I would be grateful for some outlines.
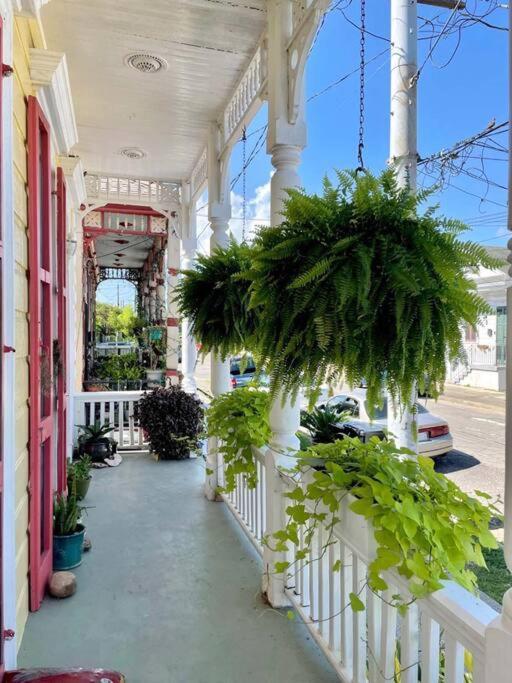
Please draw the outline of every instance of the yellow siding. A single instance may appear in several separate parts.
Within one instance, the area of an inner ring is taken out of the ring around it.
[[[26,97],[32,93],[29,74],[28,51],[32,44],[29,22],[24,18],[16,18],[14,28],[14,119],[13,124],[14,164],[15,252],[16,360],[15,402],[16,438],[16,557],[17,617],[16,630],[20,644],[28,614],[29,597],[28,570],[29,555],[28,526],[29,504],[27,490],[29,466],[28,444],[29,426],[28,396],[29,391],[28,336],[28,281],[27,277],[28,259],[27,218],[26,107]]]

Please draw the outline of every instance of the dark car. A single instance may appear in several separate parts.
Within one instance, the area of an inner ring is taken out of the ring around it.
[[[231,385],[233,389],[240,387],[245,386],[251,382],[256,380],[263,385],[268,385],[268,380],[266,375],[257,372],[254,360],[250,355],[231,358],[230,365]]]

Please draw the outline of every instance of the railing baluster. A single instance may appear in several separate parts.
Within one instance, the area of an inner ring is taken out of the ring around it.
[[[129,400],[128,405],[128,414],[129,436],[129,445],[131,449],[135,445],[134,438],[134,402]]]
[[[438,683],[439,677],[440,629],[438,623],[433,620],[428,614],[422,612],[420,622],[420,643],[421,651],[420,655],[421,673],[421,683]]]
[[[352,623],[353,627],[353,683],[366,683],[366,611],[353,611]],[[358,596],[364,605],[366,601],[366,591],[365,587],[366,575],[366,567],[360,558],[353,553],[352,558],[352,592]]]
[[[318,585],[318,580],[317,576],[318,572],[318,564],[316,560],[315,553],[316,543],[318,531],[315,531],[310,547],[308,555],[309,561],[308,567],[309,571],[309,609],[310,619],[316,622],[318,618],[318,595],[317,591]]]
[[[352,672],[353,649],[352,634],[352,623],[353,613],[349,605],[349,595],[352,590],[352,556],[349,550],[345,544],[340,541],[340,557],[342,564],[342,568],[340,574],[340,650],[341,660],[349,673]]]
[[[368,652],[368,658],[369,680],[373,683],[381,680],[379,669],[380,653],[381,641],[380,643],[381,633],[382,601],[380,595],[374,593],[370,587],[367,587],[367,612]]]
[[[338,645],[340,638],[340,596],[339,571],[334,571],[333,568],[336,562],[340,561],[340,543],[337,541],[330,545],[328,552],[329,556],[328,578],[329,582],[329,611],[328,634],[328,640],[330,649],[334,651],[338,650]]]
[[[118,427],[119,433],[119,447],[122,448],[124,447],[124,401],[120,400],[118,403],[118,407],[119,423]]]
[[[417,683],[418,679],[419,645],[419,624],[418,609],[417,604],[413,603],[409,605],[406,613],[401,622],[400,643],[400,659],[401,683]]]
[[[381,624],[381,636],[379,672],[384,680],[392,680],[395,668],[396,641],[397,619],[397,609],[390,604],[392,600],[392,595],[399,591],[391,586],[382,594],[383,598]]]
[[[445,683],[463,683],[464,671],[464,647],[449,633],[445,633],[444,637],[445,645]]]

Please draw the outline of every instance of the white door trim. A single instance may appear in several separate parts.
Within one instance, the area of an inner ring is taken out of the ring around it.
[[[3,397],[11,397],[3,403],[3,438],[4,504],[3,517],[3,565],[2,570],[4,627],[16,631],[16,558],[15,535],[15,464],[16,454],[15,431],[15,401],[11,399],[15,382],[15,352],[4,353]],[[14,234],[13,181],[13,77],[3,80],[2,151],[2,167],[1,171],[2,183],[1,218],[3,226],[4,244],[2,298],[4,344],[15,348],[15,265]],[[13,12],[3,4],[2,12],[3,24],[3,62],[12,66],[13,52]],[[5,669],[16,668],[17,641],[16,637],[4,643]]]

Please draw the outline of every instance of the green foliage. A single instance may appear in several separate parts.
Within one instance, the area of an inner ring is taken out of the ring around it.
[[[246,479],[249,488],[255,488],[257,481],[257,472],[256,465],[252,451],[252,447],[263,447],[269,442],[271,435],[268,418],[270,404],[268,392],[264,391],[253,386],[249,385],[218,396],[210,403],[207,414],[207,431],[209,437],[217,437],[219,451],[223,459],[225,480],[224,491],[229,492],[234,490],[236,486],[236,475],[243,474]]]
[[[114,430],[114,427],[110,426],[108,422],[103,423],[102,425],[100,421],[95,421],[94,424],[88,425],[76,425],[81,432],[78,439],[79,443],[85,444],[95,442],[105,437]]]
[[[251,286],[251,309],[259,312],[255,356],[258,363],[270,376],[273,396],[282,389],[295,395],[302,385],[316,387],[327,379],[338,380],[343,376],[349,385],[357,386],[364,377],[367,381],[370,411],[378,405],[385,386],[397,398],[409,397],[416,381],[422,390],[426,375],[429,379],[429,393],[434,396],[441,390],[445,376],[446,354],[452,359],[461,354],[460,325],[464,322],[473,326],[489,307],[476,293],[474,284],[467,276],[467,270],[482,266],[493,268],[500,263],[489,256],[483,246],[457,238],[466,228],[460,222],[439,217],[432,207],[420,216],[419,207],[429,194],[423,191],[414,195],[398,187],[394,173],[389,169],[377,178],[368,173],[338,172],[336,187],[325,178],[323,196],[309,195],[304,190],[289,190],[281,225],[261,229],[255,240],[251,254],[252,266],[245,275]]]
[[[424,457],[412,458],[406,449],[398,450],[394,443],[372,438],[369,443],[362,443],[359,439],[346,437],[332,444],[318,444],[299,454],[303,458],[296,471],[302,476],[314,458],[322,468],[314,470],[308,484],[297,486],[286,495],[292,501],[286,510],[290,520],[285,528],[272,535],[278,550],[284,551],[290,544],[299,545],[299,527],[303,528],[306,548],[311,545],[316,527],[321,524],[328,530],[330,543],[334,528],[340,519],[340,505],[350,495],[354,497],[349,507],[353,512],[364,517],[371,523],[377,547],[376,556],[368,566],[368,584],[375,592],[388,588],[384,575],[387,570],[394,570],[407,579],[410,592],[417,599],[441,588],[441,580],[451,578],[469,590],[476,589],[476,577],[468,564],[485,567],[482,548],[495,548],[498,544],[489,529],[490,519],[499,514],[494,506],[467,495],[445,476],[435,472],[432,460]],[[393,601],[403,609],[404,603],[398,594]]]
[[[325,407],[315,407],[311,412],[301,411],[301,426],[308,430],[312,443],[316,444],[321,443],[331,443],[343,437],[343,433],[339,425],[348,419],[348,413],[342,413],[326,405]]]
[[[88,455],[82,455],[81,457],[71,463],[68,464],[67,469],[67,473],[68,483],[74,481],[81,481],[89,479],[92,460]]]
[[[104,380],[108,379],[113,380],[138,380],[145,377],[144,368],[142,367],[137,353],[127,353],[127,354],[107,356],[98,358],[93,373],[95,378]]]
[[[503,546],[500,544],[497,548],[489,549],[484,549],[483,554],[487,567],[472,567],[477,577],[478,588],[483,592],[495,600],[498,604],[502,604],[503,597],[505,593],[512,585],[512,574],[509,570],[504,557]]]
[[[200,401],[177,386],[166,388],[158,387],[150,392],[146,392],[136,405],[135,412],[141,427],[147,434],[151,449],[161,460],[180,459],[188,458],[191,450],[198,450],[203,426],[204,410]]]
[[[203,353],[215,352],[223,358],[237,354],[249,346],[249,339],[255,330],[257,322],[256,310],[249,308],[249,282],[240,279],[240,274],[251,266],[251,248],[244,244],[239,245],[233,240],[224,248],[217,247],[210,256],[198,255],[196,269],[183,271],[184,276],[177,288],[177,298],[180,314],[191,321],[193,335],[201,344]]]
[[[62,494],[57,494],[54,499],[53,520],[53,532],[55,536],[65,536],[73,534],[76,531],[83,508],[78,505],[76,495],[73,494],[66,496]]]
[[[139,334],[141,328],[144,324],[144,321],[138,317],[131,306],[120,307],[110,304],[98,302],[96,305],[95,316],[95,326],[96,334],[100,336],[109,336],[118,334],[124,339],[135,339]]]

